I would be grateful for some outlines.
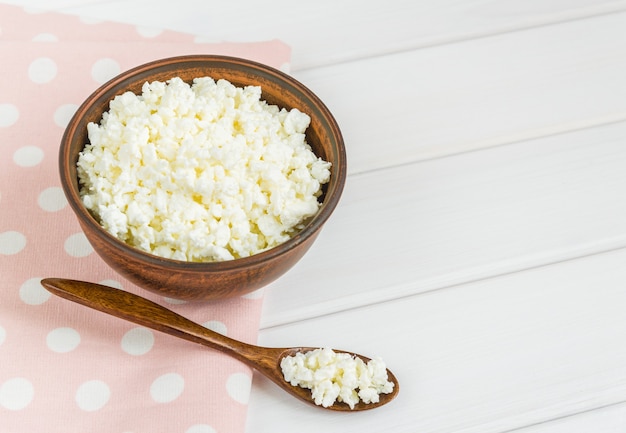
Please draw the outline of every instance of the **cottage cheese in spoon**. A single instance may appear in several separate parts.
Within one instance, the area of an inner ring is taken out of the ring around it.
[[[331,406],[337,401],[347,403],[352,410],[355,405],[361,401],[368,404],[378,402],[380,394],[393,392],[394,384],[388,380],[386,365],[380,358],[373,359],[365,363],[362,359],[346,353],[338,353],[329,348],[321,348],[304,353],[299,352],[292,356],[287,356],[281,360],[281,367],[285,380],[293,386],[299,386],[311,390],[312,398],[316,404],[325,407]]]

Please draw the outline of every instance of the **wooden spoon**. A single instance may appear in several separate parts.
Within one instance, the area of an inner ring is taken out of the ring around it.
[[[315,405],[309,389],[293,386],[285,380],[280,365],[282,358],[293,355],[299,352],[303,353],[316,349],[312,347],[278,348],[259,347],[235,340],[213,331],[151,301],[134,294],[99,284],[73,280],[53,278],[42,279],[41,284],[50,292],[61,297],[95,309],[168,334],[218,350],[237,359],[260,372],[290,394],[307,403]],[[388,403],[397,396],[399,389],[398,381],[391,371],[387,370],[388,380],[394,383],[394,390],[389,394],[380,394],[380,402],[366,404],[360,401],[352,410],[346,403],[338,402],[325,409],[340,411],[355,411],[372,409]],[[370,359],[353,353],[367,363]]]

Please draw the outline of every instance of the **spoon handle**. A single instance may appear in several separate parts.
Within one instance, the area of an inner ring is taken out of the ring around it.
[[[213,331],[147,299],[134,294],[107,286],[88,282],[56,278],[46,278],[41,281],[42,286],[55,295],[126,320],[196,343],[218,350],[232,356],[249,365],[257,366],[255,362],[251,362],[250,357],[258,358],[266,349],[235,340]]]

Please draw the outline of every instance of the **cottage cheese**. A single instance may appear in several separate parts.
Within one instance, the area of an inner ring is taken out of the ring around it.
[[[227,81],[204,77],[195,79],[190,86],[179,78],[143,84],[141,96],[128,92],[114,98],[99,123],[88,124],[89,142],[79,156],[77,165],[82,201],[108,232],[132,246],[159,256],[186,261],[219,261],[245,257],[271,248],[285,241],[302,228],[303,222],[318,211],[321,185],[330,181],[330,164],[315,156],[304,138],[311,117],[295,109],[280,109],[262,100],[260,86],[237,87]]]
[[[343,402],[349,405],[352,410],[359,401],[370,404],[378,402],[380,393],[387,394],[393,392],[394,384],[389,381],[385,364],[380,358],[372,359],[366,363],[361,359],[345,353],[337,353],[328,348],[320,348],[315,350],[286,357],[281,360],[281,367],[285,380],[292,385],[310,389],[315,403],[324,407],[329,407],[337,401]]]

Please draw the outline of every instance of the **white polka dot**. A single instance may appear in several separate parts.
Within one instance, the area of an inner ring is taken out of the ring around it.
[[[39,165],[42,161],[44,157],[44,153],[42,149],[38,147],[34,146],[23,146],[15,151],[13,157],[14,162],[19,166],[24,167],[33,167]]]
[[[64,248],[67,254],[73,257],[85,257],[89,255],[93,252],[93,248],[87,239],[85,235],[81,232],[72,235],[67,238],[64,244]]]
[[[187,301],[176,299],[168,297],[163,297],[164,301],[170,304],[175,305],[182,305],[187,303]]]
[[[110,397],[110,390],[107,384],[99,380],[91,380],[80,385],[75,394],[75,400],[81,410],[90,412],[99,410],[107,403]]]
[[[217,433],[217,432],[214,428],[209,425],[205,424],[197,424],[190,427],[190,428],[185,431],[185,433]]]
[[[247,299],[253,300],[262,299],[264,296],[264,288],[261,288],[249,293],[242,296],[242,298]]]
[[[40,283],[42,278],[31,278],[24,282],[21,286],[19,290],[19,295],[21,300],[25,303],[29,305],[40,305],[46,302],[50,297],[51,293],[44,288]]]
[[[2,103],[0,106],[0,127],[8,127],[16,123],[19,117],[19,110],[15,105],[7,103]]]
[[[161,376],[154,380],[150,388],[150,394],[154,401],[161,403],[165,403],[173,401],[181,395],[183,391],[185,383],[183,377],[176,373],[169,373]]]
[[[137,26],[136,29],[137,33],[142,36],[146,38],[152,38],[157,36],[161,34],[163,31],[162,29],[149,27],[145,27]]]
[[[58,38],[56,35],[49,33],[42,33],[35,35],[32,39],[33,42],[58,42]]]
[[[55,110],[53,118],[55,124],[61,128],[65,128],[78,108],[78,105],[74,104],[62,104]]]
[[[31,382],[24,378],[18,377],[7,380],[0,387],[0,406],[9,410],[19,410],[23,409],[33,401],[34,397],[34,388]]]
[[[32,61],[28,69],[28,75],[31,80],[32,81],[38,84],[46,83],[52,81],[56,77],[57,73],[57,66],[55,62],[51,59],[46,57],[42,57]]]
[[[229,396],[234,400],[242,404],[247,404],[249,399],[251,387],[251,377],[244,373],[234,373],[229,376],[226,383],[226,388]]]
[[[38,204],[40,207],[42,209],[49,212],[55,212],[63,209],[67,205],[67,201],[62,189],[63,188],[57,187],[50,187],[43,190],[40,194],[38,198]]]
[[[227,327],[223,322],[217,321],[208,321],[203,324],[203,326],[218,333],[223,335],[227,335]]]
[[[5,329],[1,326],[0,327],[0,346],[2,345],[6,338],[6,333]]]
[[[99,284],[107,286],[118,289],[123,289],[123,286],[119,281],[111,279],[106,279],[101,281],[100,280]]]
[[[0,233],[0,254],[7,255],[12,255],[18,253],[25,248],[26,244],[26,239],[24,235],[16,231],[8,231],[6,232]]]
[[[137,327],[126,332],[122,338],[121,343],[122,349],[128,354],[137,356],[146,354],[151,350],[154,344],[154,334],[148,329],[141,327]]]
[[[98,83],[102,84],[106,82],[114,77],[120,73],[120,66],[118,62],[110,58],[102,58],[94,63],[91,70],[91,74],[93,79]]]
[[[58,353],[65,353],[70,352],[76,348],[80,344],[81,338],[79,333],[75,329],[67,327],[60,327],[49,332],[46,339],[47,346],[51,350]]]

